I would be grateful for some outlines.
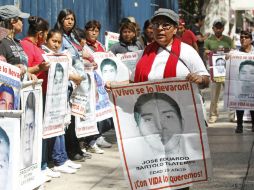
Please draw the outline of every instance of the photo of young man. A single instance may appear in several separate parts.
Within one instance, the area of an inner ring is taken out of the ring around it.
[[[21,161],[22,165],[22,169],[31,166],[33,163],[33,153],[34,149],[35,133],[36,126],[35,125],[35,109],[36,101],[35,96],[33,92],[30,92],[27,97],[26,103],[25,106],[25,123],[23,127],[22,129],[21,127],[21,152],[22,156]]]
[[[109,82],[107,81],[111,82],[116,81],[117,71],[117,66],[116,62],[111,59],[107,59],[109,58],[105,59],[101,62],[100,68],[103,80],[105,81],[103,82]]]
[[[9,159],[10,145],[9,138],[7,134],[2,128],[0,125],[0,188],[1,190],[5,190],[8,183],[8,179],[9,163]]]
[[[144,94],[140,96],[135,104],[134,109],[134,118],[139,129],[140,133],[144,138],[151,148],[159,152],[171,153],[174,152],[179,152],[180,146],[181,137],[180,136],[183,132],[183,120],[180,109],[176,101],[166,94],[162,93],[150,93],[148,94]]]
[[[4,84],[3,83],[0,87],[0,110],[13,110],[14,108],[14,92],[13,88]]]

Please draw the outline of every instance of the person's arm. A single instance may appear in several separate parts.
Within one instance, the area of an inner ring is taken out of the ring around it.
[[[43,61],[43,62],[37,65],[30,67],[28,67],[28,71],[33,74],[36,74],[40,72],[41,71],[47,71],[49,69],[50,65],[48,62]]]
[[[69,80],[73,81],[76,85],[79,85],[83,79],[79,74],[71,73],[69,75]]]
[[[199,88],[203,89],[208,87],[209,85],[210,79],[209,81],[209,76],[203,75],[199,75],[195,73],[189,73],[186,78],[188,80],[191,82],[192,82],[196,83],[199,87]]]

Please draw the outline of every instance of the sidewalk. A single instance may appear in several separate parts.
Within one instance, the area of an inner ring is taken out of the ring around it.
[[[254,134],[251,130],[251,124],[247,123],[244,123],[244,130],[243,134],[235,134],[234,130],[235,130],[236,123],[228,122],[228,115],[223,108],[223,102],[221,101],[219,105],[220,111],[220,117],[216,123],[211,125],[207,128],[213,167],[213,178],[206,183],[196,184],[190,190],[236,190],[234,189],[243,190],[254,190],[254,152],[253,150]],[[106,135],[109,140],[114,143],[113,147],[109,149],[104,149],[105,153],[102,155],[94,154],[92,159],[82,163],[82,168],[75,174],[62,174],[61,178],[57,179],[53,179],[50,183],[45,183],[45,190],[74,190],[78,189],[83,190],[127,190],[128,186],[127,181],[125,181],[116,142],[114,131],[109,131]],[[206,100],[206,105],[207,111],[210,102]]]

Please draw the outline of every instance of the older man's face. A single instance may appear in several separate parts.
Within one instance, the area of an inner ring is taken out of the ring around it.
[[[177,30],[177,28],[172,22],[171,23],[167,17],[161,16],[157,16],[153,21],[154,37],[155,41],[160,45],[161,45],[165,47],[173,42],[173,37]]]

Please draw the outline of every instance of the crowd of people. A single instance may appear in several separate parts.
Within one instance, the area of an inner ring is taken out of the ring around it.
[[[173,77],[182,77],[196,84],[202,89],[208,87],[210,81],[207,66],[204,62],[214,53],[219,52],[227,53],[231,50],[235,48],[233,41],[230,37],[223,35],[225,22],[221,20],[214,20],[213,27],[214,34],[202,34],[201,30],[205,17],[203,16],[197,16],[196,21],[190,29],[187,28],[184,19],[179,19],[178,15],[172,10],[161,8],[155,12],[153,17],[145,22],[141,34],[139,31],[139,25],[133,19],[125,18],[120,24],[118,33],[120,33],[119,42],[111,46],[110,50],[113,54],[132,52],[140,50],[144,50],[143,54],[136,66],[135,73],[131,81],[135,83]],[[91,20],[84,24],[84,27],[76,25],[77,19],[74,12],[69,9],[64,9],[59,12],[54,28],[50,29],[48,21],[38,16],[31,16],[27,13],[22,12],[16,7],[12,5],[0,6],[0,18],[2,30],[7,32],[0,42],[0,50],[1,60],[21,68],[21,80],[32,80],[43,79],[42,89],[43,93],[43,102],[44,106],[47,91],[49,63],[45,61],[42,55],[49,52],[54,53],[68,52],[72,58],[72,64],[74,71],[69,73],[68,94],[66,97],[70,98],[74,85],[80,85],[82,81],[86,79],[83,75],[75,71],[75,65],[80,63],[85,64],[90,64],[96,71],[97,67],[93,57],[93,52],[106,52],[104,45],[97,40],[102,26],[99,21]],[[75,173],[82,165],[72,161],[84,161],[92,158],[92,154],[87,152],[101,154],[105,153],[103,148],[109,148],[113,145],[106,140],[103,134],[114,127],[112,117],[96,123],[100,134],[78,139],[75,130],[75,116],[71,116],[70,122],[67,127],[64,135],[42,140],[42,160],[41,169],[45,176],[46,181],[53,177],[58,177],[63,173]],[[218,78],[212,81],[211,88],[211,102],[208,123],[215,123],[219,115],[217,106],[219,98],[220,90],[224,83],[223,78]],[[252,36],[250,32],[246,31],[241,31],[241,46],[240,51],[248,53],[254,53],[254,48],[252,45]],[[23,19],[28,19],[29,26],[26,37],[19,41],[15,36],[22,32],[23,24]],[[243,110],[237,110],[237,124],[236,133],[243,133],[243,128],[242,124]],[[110,70],[114,70],[115,66],[111,64],[109,69],[101,68],[102,72],[108,75],[113,75]],[[7,104],[0,109],[13,109],[13,105]],[[253,111],[251,111],[252,123],[252,131],[254,131]],[[50,169],[47,164],[54,162],[54,168]],[[161,56],[168,57],[161,62]],[[110,84],[106,83],[106,88],[110,89]]]

